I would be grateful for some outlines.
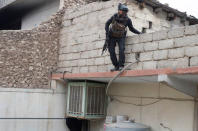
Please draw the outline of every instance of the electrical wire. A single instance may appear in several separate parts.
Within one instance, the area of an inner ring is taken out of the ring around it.
[[[138,60],[135,62],[131,63],[126,66],[118,73],[109,81],[106,89],[106,93],[108,96],[108,91],[110,86],[113,82],[115,80],[128,68],[133,65],[139,62],[139,60]]]
[[[108,96],[115,97],[119,97],[132,98],[137,98],[150,99],[155,99],[166,100],[179,101],[188,101],[191,102],[189,101],[194,102],[198,102],[198,100],[194,99],[190,99],[178,98],[174,98],[160,97],[142,97],[128,96],[114,95],[113,96],[112,94]]]
[[[137,106],[147,106],[152,105],[161,101],[161,99],[157,100],[154,102],[153,102],[146,104],[136,104],[122,101],[114,97],[113,96],[113,100],[115,100],[120,103],[132,105]]]

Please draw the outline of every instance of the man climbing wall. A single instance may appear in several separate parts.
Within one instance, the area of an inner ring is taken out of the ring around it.
[[[118,13],[114,14],[106,23],[105,26],[106,34],[106,38],[110,39],[109,40],[108,48],[110,53],[110,57],[113,65],[114,65],[114,68],[110,70],[113,71],[121,70],[124,68],[125,58],[125,52],[124,54],[125,48],[125,41],[127,32],[126,29],[127,25],[129,29],[129,30],[134,33],[137,34],[141,34],[140,32],[133,27],[131,19],[127,16],[128,8],[127,6],[120,3],[118,6]],[[118,43],[119,49],[119,61],[118,61],[115,53],[115,49],[116,43]]]

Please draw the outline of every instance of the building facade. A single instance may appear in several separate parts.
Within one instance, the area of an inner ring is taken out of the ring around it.
[[[80,6],[63,7],[59,12],[52,16],[50,20],[41,24],[32,30],[0,31],[0,45],[2,50],[0,56],[0,67],[1,71],[0,78],[0,113],[5,119],[0,119],[0,126],[3,131],[20,131],[24,130],[51,131],[67,131],[68,129],[65,123],[67,100],[67,80],[91,80],[108,83],[118,72],[108,72],[112,66],[108,52],[101,57],[101,52],[104,42],[105,36],[104,25],[108,18],[117,12],[117,6],[119,2],[123,3],[128,2],[129,12],[129,16],[132,20],[135,28],[146,33],[141,35],[135,35],[129,32],[126,44],[126,65],[130,63],[136,62],[135,55],[139,54],[141,61],[133,65],[118,78],[113,83],[109,88],[108,96],[112,99],[108,101],[107,112],[108,116],[127,115],[137,122],[142,123],[151,127],[151,131],[167,131],[164,126],[168,127],[174,131],[197,131],[197,122],[198,112],[197,105],[198,57],[197,51],[198,31],[198,27],[194,18],[185,16],[185,13],[179,12],[166,6],[159,8],[159,3],[152,1],[149,3],[140,3],[135,0],[133,1],[118,1],[96,2]],[[25,23],[23,27],[31,27],[35,21],[39,23],[41,14],[49,7],[36,10],[29,14],[23,17]],[[89,131],[104,131],[105,118],[98,120],[93,120],[89,121]]]

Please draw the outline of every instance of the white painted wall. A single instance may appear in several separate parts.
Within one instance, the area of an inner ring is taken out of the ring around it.
[[[160,122],[174,130],[172,131],[193,131],[194,115],[194,103],[193,98],[175,90],[165,85],[160,85],[157,83],[132,84],[114,83],[110,88],[109,92],[111,96],[123,102],[120,102],[115,99],[109,103],[107,111],[108,115],[127,115],[131,118],[135,119],[137,123],[138,122],[151,126],[152,131],[168,131],[160,126]],[[66,94],[67,87],[62,83],[58,82],[52,84],[53,89],[28,89],[6,88],[0,88],[0,118],[16,118],[27,117],[50,118],[61,118],[65,117],[66,109]],[[3,131],[69,131],[66,126],[65,120],[4,120],[0,119],[0,130]],[[90,124],[91,131],[104,131],[104,119],[96,121],[91,121]],[[164,99],[154,104],[149,105],[141,107],[132,104],[148,104],[157,101],[159,97],[168,98],[175,98],[179,100],[188,99],[188,101],[177,101]],[[133,103],[131,104],[125,104],[127,103]]]
[[[66,89],[63,84],[57,83],[57,88],[53,90],[51,89],[28,89],[6,88],[0,88],[0,118],[32,118],[30,117],[37,118],[63,118],[65,117],[66,109]],[[0,131],[68,131],[67,126],[66,128],[65,120],[31,120],[8,120],[0,119]]]
[[[27,29],[31,29],[37,26],[42,22],[47,21],[50,17],[51,15],[58,11],[60,2],[59,0],[50,0],[50,1],[43,5],[34,9],[29,12],[24,16],[23,15],[22,22],[22,28],[20,29],[24,30]]]
[[[138,122],[151,126],[152,131],[168,131],[160,126],[161,122],[166,126],[171,128],[174,131],[193,131],[194,111],[194,103],[193,98],[164,85],[160,85],[160,87],[158,83],[150,83],[146,84],[113,84],[109,90],[111,95],[114,95],[115,98],[120,100],[125,103],[119,102],[115,100],[111,101],[108,106],[108,115],[114,115],[112,116],[121,115],[127,115],[131,118],[134,119]],[[91,131],[103,131],[104,120],[100,120],[102,121],[97,121],[91,122]],[[177,101],[164,99],[154,104],[146,106],[141,106],[143,107],[132,105],[135,104],[148,104],[157,101],[159,97],[174,98],[181,100],[183,99],[187,99],[190,101]],[[134,103],[132,104],[125,104],[127,103]]]

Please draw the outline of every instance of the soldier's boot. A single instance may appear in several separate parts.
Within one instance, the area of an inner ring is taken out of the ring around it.
[[[115,66],[115,67],[111,69],[111,72],[116,71],[120,70],[119,69],[119,66]]]

